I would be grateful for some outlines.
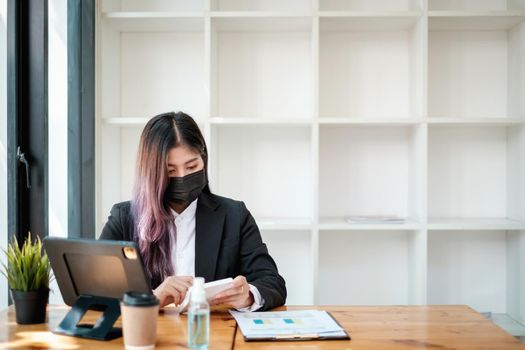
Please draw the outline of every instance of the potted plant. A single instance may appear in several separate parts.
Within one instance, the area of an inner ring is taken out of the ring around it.
[[[20,324],[27,324],[44,323],[46,319],[46,310],[49,294],[49,286],[51,275],[51,267],[47,255],[42,249],[42,243],[39,237],[33,242],[30,233],[20,248],[18,241],[15,236],[8,246],[7,251],[3,250],[7,258],[7,266],[2,262],[2,274],[7,278],[13,301],[15,306],[16,322]]]

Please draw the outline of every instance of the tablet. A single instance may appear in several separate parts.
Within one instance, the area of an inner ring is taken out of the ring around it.
[[[134,242],[116,241],[68,239],[47,236],[44,240],[44,246],[61,293],[65,303],[72,307],[54,331],[54,333],[100,340],[110,340],[122,336],[122,329],[113,326],[120,316],[120,302],[125,292],[132,291],[146,293],[152,293],[149,279],[144,269],[144,265],[138,247]],[[97,321],[92,324],[81,323],[84,315],[89,310],[104,311]]]
[[[145,271],[143,262],[136,243],[126,241],[67,239],[47,236],[44,240],[44,247],[48,255],[56,280],[65,303],[70,306],[74,304],[81,295],[85,295],[121,299],[125,292],[132,291],[151,293],[150,281]]]

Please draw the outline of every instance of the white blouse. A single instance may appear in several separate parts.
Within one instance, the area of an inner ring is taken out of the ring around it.
[[[171,259],[173,268],[176,276],[190,276],[195,277],[195,221],[198,198],[196,199],[180,214],[171,208],[174,219],[177,232],[175,241],[171,236]],[[261,296],[257,288],[249,283],[250,290],[254,297],[254,302],[251,306],[240,309],[237,311],[256,311],[264,305],[264,301]]]

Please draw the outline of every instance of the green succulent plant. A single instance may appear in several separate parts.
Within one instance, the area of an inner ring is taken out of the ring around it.
[[[49,288],[50,279],[52,278],[51,266],[47,255],[42,249],[42,243],[39,237],[33,242],[32,237],[30,232],[20,249],[18,241],[14,236],[7,248],[7,250],[3,250],[7,258],[7,265],[2,262],[2,274],[7,278],[10,288],[13,290],[26,292],[39,290],[43,288]]]

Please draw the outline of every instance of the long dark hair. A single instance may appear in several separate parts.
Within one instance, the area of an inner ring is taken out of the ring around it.
[[[176,233],[172,215],[169,208],[169,204],[165,199],[165,193],[169,179],[167,163],[168,154],[171,149],[180,145],[184,145],[193,150],[201,156],[204,162],[204,169],[207,177],[208,153],[204,138],[197,124],[192,117],[182,112],[168,112],[156,116],[149,120],[141,135],[137,157],[136,175],[132,201],[132,211],[135,224],[136,239],[139,245],[142,256],[154,288],[168,276],[173,275],[173,269],[171,261],[171,254],[170,235]],[[209,185],[205,187],[204,192],[210,193]]]

